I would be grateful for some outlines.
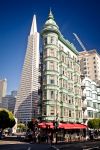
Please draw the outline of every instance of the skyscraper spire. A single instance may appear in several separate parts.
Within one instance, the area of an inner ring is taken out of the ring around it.
[[[36,19],[36,15],[34,15],[33,18],[32,24],[30,32],[30,35],[35,34],[33,33],[37,32],[37,26]]]
[[[39,33],[37,32],[36,17],[35,15],[34,15],[30,32],[30,35],[28,37],[28,41],[27,46],[26,53],[23,66],[21,78],[20,85],[18,91],[17,98],[16,102],[15,109],[14,113],[19,122],[23,122],[24,123],[29,121],[33,118],[37,116],[38,112],[38,102],[39,98],[38,95],[38,91],[39,83],[38,85],[39,68]]]

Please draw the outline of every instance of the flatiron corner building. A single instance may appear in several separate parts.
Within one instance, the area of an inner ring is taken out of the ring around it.
[[[39,68],[39,33],[37,31],[36,16],[34,15],[31,28],[30,34],[28,38],[28,42],[27,47],[26,54],[22,71],[21,79],[20,84],[18,91],[16,103],[15,108],[15,112],[14,110],[15,115],[18,120],[18,122],[25,122],[30,121],[33,117],[37,116],[38,112],[38,89],[39,83],[38,85]]]
[[[43,28],[41,32],[42,42],[42,57],[40,65],[41,63],[42,69],[40,73],[39,72],[39,34],[37,31],[36,21],[36,17],[34,16],[31,29],[30,34],[28,38],[28,42],[26,54],[23,67],[20,85],[18,92],[17,97],[15,108],[15,115],[18,120],[18,122],[26,122],[39,115],[42,117],[42,120],[49,121],[57,120],[67,122],[83,122],[82,118],[83,118],[82,112],[81,87],[80,70],[80,66],[78,62],[78,56],[79,54],[74,45],[64,38],[60,31],[58,26],[55,21],[52,13],[50,9],[50,12],[47,20],[45,23]],[[38,79],[41,74],[41,80],[40,85],[39,87]],[[38,96],[39,89],[40,86],[41,96],[41,98],[39,94]],[[42,106],[41,108],[39,107]]]
[[[43,49],[43,72],[42,76],[43,80],[42,85],[42,119],[47,121],[51,121],[57,119],[60,121],[69,122],[82,122],[82,110],[81,89],[80,68],[80,66],[77,60],[78,60],[78,52],[72,43],[65,39],[64,38],[59,29],[59,28],[54,19],[52,12],[50,11],[47,21],[45,23],[43,28],[41,32],[42,37]]]

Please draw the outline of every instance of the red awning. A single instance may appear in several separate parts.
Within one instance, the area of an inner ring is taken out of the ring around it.
[[[68,124],[63,124],[64,129],[73,129],[74,127],[74,125],[72,124],[66,123]]]
[[[38,125],[40,128],[44,128],[49,127],[50,128],[54,128],[53,123],[51,122],[45,123],[47,122],[41,122],[43,123],[39,123]]]
[[[64,128],[64,124],[63,123],[59,123],[59,127],[57,128]]]
[[[73,123],[74,124],[68,123],[59,123],[59,124],[58,128],[69,129],[86,129],[87,127],[87,126],[83,124],[79,124]],[[41,122],[43,123],[39,123],[38,126],[41,128],[48,128],[46,127],[54,129],[54,126],[52,122]]]
[[[46,126],[44,122],[40,123],[38,125],[39,128],[46,128]]]
[[[74,124],[75,128],[79,129],[83,129],[87,128],[87,126],[83,124]]]
[[[72,124],[66,123],[68,124],[63,124],[64,129],[83,129],[87,128],[87,126],[82,124]]]

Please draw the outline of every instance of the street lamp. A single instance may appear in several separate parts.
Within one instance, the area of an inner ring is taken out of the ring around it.
[[[57,142],[57,129],[59,124],[58,123],[58,118],[57,105],[57,101],[58,95],[56,93],[56,119],[54,125],[56,132],[56,144]]]
[[[76,106],[76,122],[78,123],[79,122],[78,113],[78,106]]]

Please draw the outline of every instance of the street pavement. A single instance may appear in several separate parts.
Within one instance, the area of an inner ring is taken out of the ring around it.
[[[55,149],[62,150],[93,150],[97,149],[100,150],[100,141],[85,141],[87,142],[83,142],[69,143],[63,144],[53,145],[53,146],[57,148]]]
[[[49,144],[35,144],[21,143],[23,142],[19,143],[20,142],[16,143],[18,142],[14,142],[11,144],[7,144],[5,141],[5,144],[0,144],[0,150],[49,150],[50,146]]]
[[[13,137],[11,139],[11,137],[7,139],[0,140],[0,150],[100,150],[100,143],[99,139],[98,141],[93,141],[81,142],[71,143],[67,143],[51,144],[53,145],[43,143],[39,144],[30,143],[22,142],[21,142],[17,139]]]

